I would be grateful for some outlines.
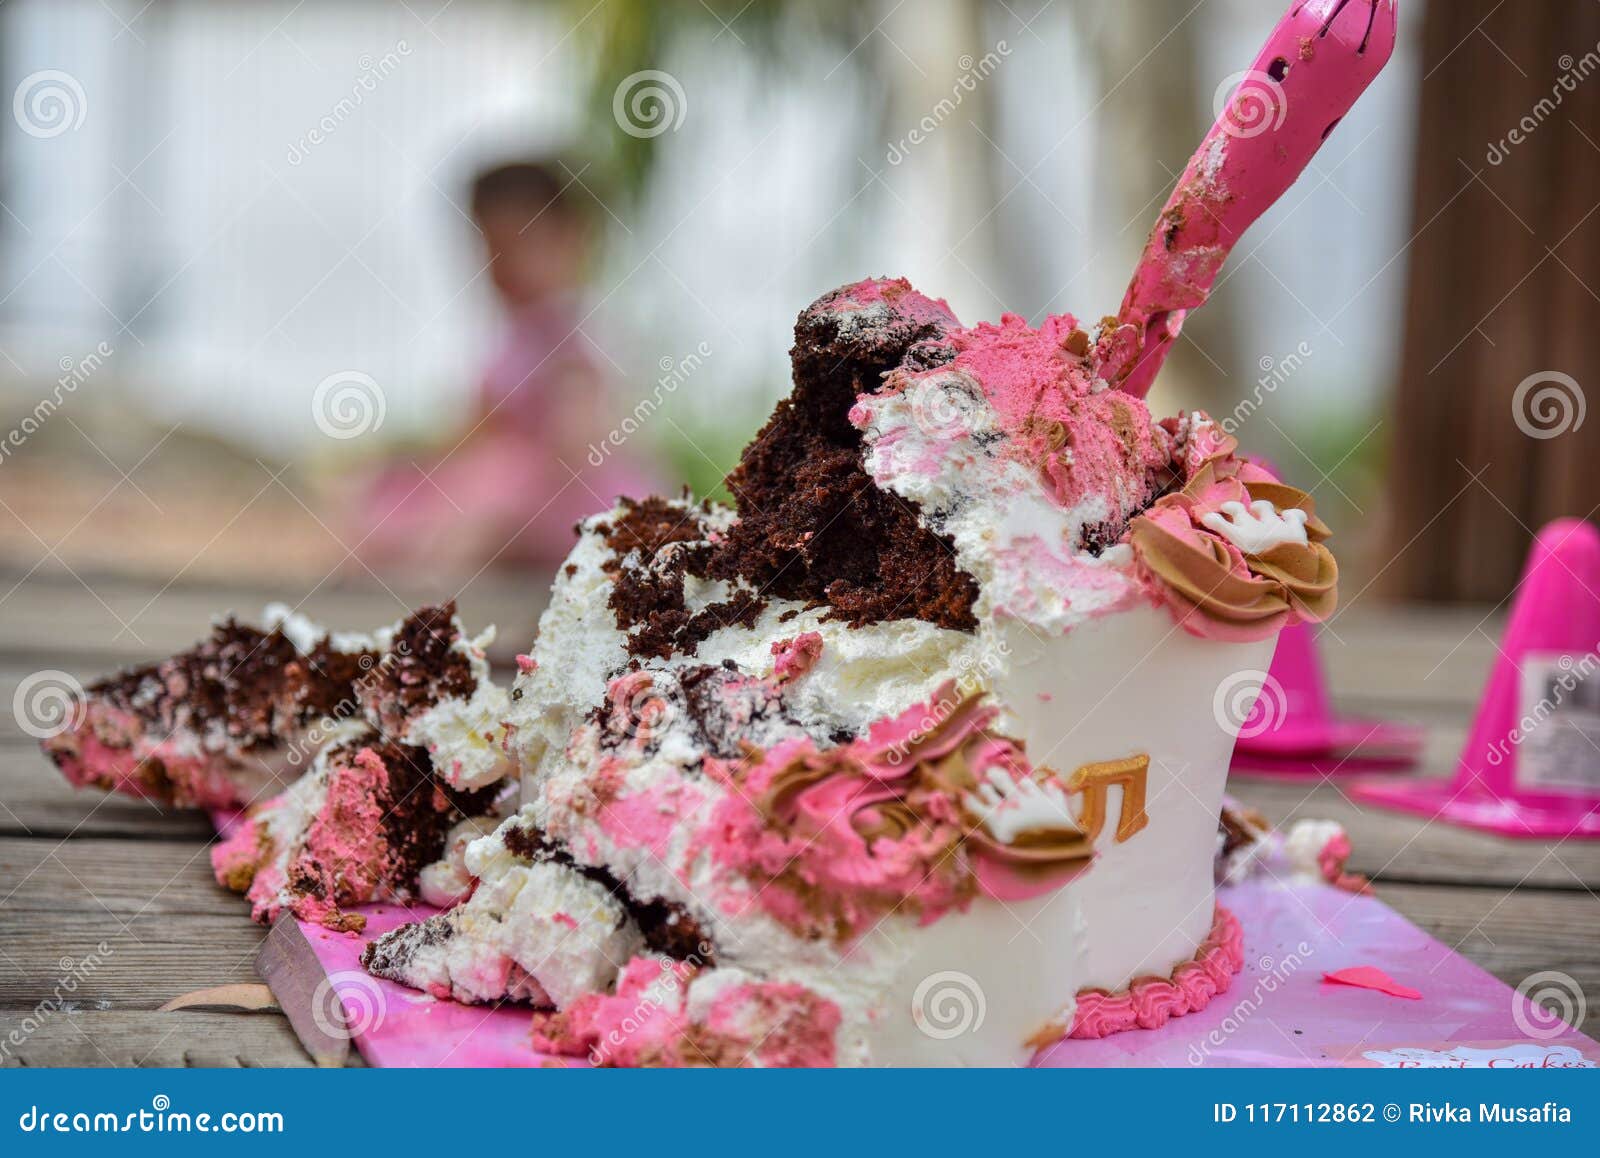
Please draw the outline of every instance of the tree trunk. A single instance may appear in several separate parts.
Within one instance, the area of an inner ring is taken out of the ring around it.
[[[1585,392],[1600,389],[1600,45],[1600,5],[1436,0],[1427,6],[1423,32],[1420,108],[1404,352],[1395,408],[1387,588],[1402,597],[1442,601],[1501,600],[1513,589],[1532,533],[1557,516],[1593,517],[1600,495],[1600,417],[1584,418]]]

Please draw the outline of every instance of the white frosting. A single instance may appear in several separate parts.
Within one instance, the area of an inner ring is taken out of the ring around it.
[[[1321,881],[1323,877],[1320,862],[1321,854],[1330,842],[1345,835],[1345,829],[1337,821],[1322,819],[1301,819],[1290,825],[1283,839],[1283,856],[1292,879],[1299,883]]]
[[[1290,544],[1306,545],[1308,541],[1306,529],[1307,513],[1297,508],[1290,508],[1281,512],[1268,500],[1256,500],[1247,507],[1242,502],[1228,501],[1221,504],[1221,513],[1213,512],[1203,515],[1201,521],[1206,527],[1224,536],[1246,555],[1259,555],[1278,546]]]
[[[456,904],[468,896],[475,878],[466,866],[466,848],[474,841],[492,833],[502,819],[498,814],[464,819],[454,825],[448,834],[440,859],[424,867],[419,873],[418,894],[424,902],[442,908]]]
[[[1047,632],[1062,632],[1110,610],[1128,606],[1139,598],[1131,551],[1120,544],[1096,556],[1076,550],[1086,528],[1132,512],[1144,496],[1132,492],[1118,493],[1115,511],[1104,495],[1092,495],[1073,508],[1059,506],[1025,465],[1001,453],[1004,444],[998,416],[975,382],[960,370],[912,378],[902,390],[861,400],[857,411],[864,419],[865,468],[880,486],[920,505],[923,522],[951,538],[959,567],[978,580],[980,591],[974,611],[982,621],[999,612],[1024,619]]]
[[[504,847],[482,840],[468,850],[468,865],[482,880],[472,904],[461,910],[461,931],[470,934],[480,914],[486,914],[489,937],[509,959],[535,977],[559,1007],[583,993],[610,989],[620,967],[644,947],[638,930],[606,888],[564,865],[507,863]]]
[[[416,937],[409,928],[389,936],[407,938],[406,954],[392,975],[414,987],[472,1004],[508,999],[561,1007],[586,992],[605,991],[613,985],[620,967],[644,947],[639,930],[605,886],[560,863],[545,861],[531,864],[511,854],[499,840],[489,837],[469,844],[465,864],[479,884],[471,897],[425,924],[426,936]]]
[[[266,631],[280,630],[301,655],[309,654],[324,639],[333,650],[346,654],[382,650],[390,645],[393,628],[382,629],[372,634],[352,632],[330,632],[301,613],[280,602],[273,602],[264,607],[260,617],[261,628]]]
[[[1009,845],[1023,832],[1048,828],[1075,827],[1076,819],[1061,784],[1052,778],[1042,783],[1037,780],[1016,781],[999,768],[990,768],[987,782],[980,785],[976,793],[965,796],[965,802],[995,839]]]
[[[475,686],[469,698],[446,697],[406,722],[404,739],[429,751],[436,773],[453,787],[470,790],[490,785],[514,773],[517,765],[504,748],[505,723],[510,705],[509,692],[492,680],[485,653],[496,635],[492,626],[470,641],[462,632],[451,647],[468,660]]]

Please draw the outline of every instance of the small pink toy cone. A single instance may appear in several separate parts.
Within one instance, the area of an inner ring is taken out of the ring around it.
[[[1351,795],[1358,799],[1509,836],[1547,838],[1600,837],[1600,657],[1594,652],[1600,639],[1600,532],[1582,520],[1557,520],[1543,529],[1533,544],[1501,648],[1453,781],[1371,782],[1352,786]]]
[[[1419,727],[1383,721],[1336,716],[1332,708],[1318,655],[1314,628],[1299,622],[1281,631],[1267,681],[1236,741],[1231,770],[1244,774],[1289,778],[1401,769],[1415,765],[1424,735]]]

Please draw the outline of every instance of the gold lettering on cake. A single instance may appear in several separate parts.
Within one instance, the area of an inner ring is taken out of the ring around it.
[[[1143,829],[1149,820],[1145,807],[1149,760],[1146,754],[1116,760],[1090,763],[1078,767],[1067,780],[1067,791],[1082,794],[1083,802],[1079,823],[1091,843],[1098,837],[1105,824],[1109,789],[1115,785],[1123,788],[1115,839],[1119,843],[1125,841]]]

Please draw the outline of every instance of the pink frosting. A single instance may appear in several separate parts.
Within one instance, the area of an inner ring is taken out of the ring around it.
[[[225,886],[229,879],[241,874],[246,878],[253,877],[258,866],[263,835],[260,823],[255,820],[243,820],[226,831],[226,835],[209,850],[215,878]]]
[[[926,322],[952,328],[959,324],[945,300],[927,297],[912,287],[908,279],[901,278],[870,278],[848,285],[833,293],[823,307],[831,312],[842,313],[885,305],[892,307],[896,313],[913,322]]]
[[[691,983],[714,975],[688,962],[637,956],[622,969],[614,994],[590,993],[577,997],[563,1012],[534,1014],[532,1040],[536,1050],[567,1056],[587,1056],[596,1066],[709,1066],[830,1067],[835,1064],[835,1034],[842,1018],[836,1005],[804,987],[793,983],[751,982],[721,987],[697,1021],[690,1018],[686,1001]]]
[[[227,757],[192,750],[199,745],[191,739],[188,751],[172,738],[154,739],[146,735],[141,719],[100,702],[90,701],[73,728],[45,741],[43,746],[68,781],[79,787],[93,787],[141,798],[169,799],[178,806],[212,809],[234,807],[247,801],[249,791],[229,776],[231,762]]]
[[[1007,313],[999,321],[951,331],[946,340],[956,353],[952,362],[928,371],[892,374],[886,386],[892,392],[924,379],[961,371],[974,381],[993,409],[1006,436],[1003,452],[1035,471],[1048,493],[1066,508],[1089,498],[1102,497],[1112,515],[1128,510],[1145,496],[1166,464],[1170,439],[1152,420],[1143,401],[1099,385],[1089,338],[1070,314],[1050,317],[1036,330],[1021,316]],[[860,398],[850,420],[863,428],[870,420],[874,404],[870,395]],[[949,453],[934,442],[930,459]],[[951,439],[961,435],[960,425],[951,423]],[[917,463],[917,469],[932,470],[937,462]]]
[[[396,873],[396,860],[385,830],[384,801],[388,800],[389,772],[379,754],[365,747],[328,769],[326,801],[303,833],[286,864],[278,860],[282,850],[271,846],[268,827],[258,818],[244,822],[212,849],[211,858],[215,878],[225,886],[254,871],[246,894],[255,920],[270,924],[286,907],[302,919],[339,927],[347,923],[339,907],[391,896],[390,882]],[[282,795],[261,806],[260,816],[285,806]]]
[[[1366,894],[1371,892],[1370,880],[1362,875],[1348,872],[1346,867],[1353,850],[1348,835],[1342,831],[1329,838],[1318,856],[1318,866],[1323,879],[1329,884],[1348,892]]]
[[[1127,989],[1115,994],[1095,988],[1078,993],[1073,1024],[1065,1036],[1075,1039],[1095,1039],[1132,1029],[1158,1029],[1172,1018],[1199,1011],[1216,995],[1226,991],[1243,964],[1243,931],[1236,917],[1220,904],[1216,907],[1213,926],[1192,960],[1181,963],[1169,978],[1143,977],[1135,979]]]
[[[771,653],[775,658],[774,673],[781,682],[799,678],[815,666],[823,651],[823,640],[820,633],[812,631],[800,634],[794,638],[776,641],[771,646]]]
[[[683,818],[700,815],[707,796],[705,791],[683,777],[671,777],[660,784],[644,790],[631,792],[620,791],[601,800],[596,820],[602,831],[620,848],[647,848],[656,858],[665,860],[669,855],[673,838],[682,826]],[[603,782],[608,772],[614,770],[619,784],[623,766],[613,758],[605,757],[600,772]]]

